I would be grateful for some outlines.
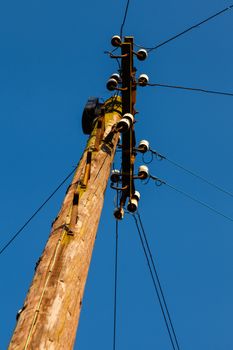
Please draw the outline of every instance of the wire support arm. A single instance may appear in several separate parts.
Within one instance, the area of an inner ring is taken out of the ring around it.
[[[128,56],[128,54],[119,55],[115,55],[113,54],[114,50],[112,51],[104,51],[104,54],[110,55],[108,56],[111,58],[119,59],[124,58]]]

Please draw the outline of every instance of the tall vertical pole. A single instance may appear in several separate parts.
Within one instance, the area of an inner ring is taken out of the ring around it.
[[[73,349],[82,302],[85,284],[90,263],[98,225],[103,204],[105,191],[119,134],[112,132],[113,126],[121,119],[121,97],[115,97],[106,101],[104,106],[106,111],[105,116],[102,110],[99,118],[96,122],[72,182],[68,189],[61,209],[54,223],[47,243],[38,265],[30,288],[8,349],[13,350],[56,350],[61,349],[68,350]],[[100,118],[104,124],[100,125]]]

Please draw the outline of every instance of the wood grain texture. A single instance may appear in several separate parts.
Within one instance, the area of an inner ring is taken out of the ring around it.
[[[111,150],[111,154],[105,151],[106,147],[103,143],[98,152],[94,149],[96,129],[94,129],[78,166],[72,182],[69,187],[60,211],[57,218],[53,224],[49,238],[39,262],[30,288],[25,301],[23,310],[19,317],[13,336],[8,349],[13,350],[58,350],[62,349],[66,350],[73,349],[80,313],[85,285],[103,204],[105,192],[119,134],[114,134],[111,145],[106,146]],[[114,112],[106,114],[104,138],[109,134],[113,126],[121,117],[118,97],[118,107],[114,107]],[[89,178],[86,188],[82,183],[85,174],[87,155],[87,151],[92,152]]]

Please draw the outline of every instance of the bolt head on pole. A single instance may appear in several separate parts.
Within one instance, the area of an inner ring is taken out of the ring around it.
[[[116,127],[116,131],[119,132],[123,133],[127,132],[130,129],[131,125],[130,121],[128,119],[124,118],[123,118],[117,123]]]
[[[147,85],[149,82],[149,77],[145,74],[141,74],[138,79],[138,85],[143,87]]]
[[[139,191],[135,191],[128,203],[127,208],[128,211],[133,213],[137,211],[138,207],[138,204],[140,199],[140,195]]]
[[[140,192],[139,191],[135,191],[132,197],[133,198],[137,199],[138,202],[140,199]]]
[[[149,170],[147,166],[143,165],[141,165],[138,170],[138,176],[143,180],[147,179],[149,176]]]
[[[119,83],[121,81],[121,77],[119,73],[113,73],[110,78],[113,79],[114,79]]]
[[[136,212],[138,207],[138,200],[136,198],[132,198],[129,202],[127,206],[127,210],[132,213]]]
[[[122,220],[124,216],[124,209],[120,207],[118,209],[117,207],[114,211],[114,217],[118,220]]]
[[[148,54],[146,50],[145,49],[141,49],[137,52],[137,56],[138,60],[143,61],[148,57]]]
[[[116,89],[118,84],[118,81],[116,79],[112,78],[111,77],[108,81],[106,86],[109,91],[112,91]]]
[[[121,174],[119,170],[117,169],[113,169],[110,177],[111,182],[116,183],[120,181],[120,176]]]
[[[130,113],[125,113],[127,114],[124,114],[122,119],[117,123],[116,130],[122,133],[124,133],[128,131],[133,124],[134,120],[134,116]]]
[[[127,113],[123,115],[123,119],[124,118],[130,121],[130,122],[132,125],[134,121],[134,117],[131,113]]]
[[[139,146],[138,144],[137,150],[142,153],[147,153],[145,152],[149,151],[149,142],[146,140],[142,140],[139,142]]]
[[[117,35],[114,35],[111,40],[111,42],[112,46],[117,47],[119,47],[121,45],[122,41],[121,42],[121,37]]]

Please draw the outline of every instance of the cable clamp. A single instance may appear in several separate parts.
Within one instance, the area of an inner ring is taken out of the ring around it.
[[[167,158],[158,152],[154,150],[150,149],[151,153],[155,155],[156,156],[158,160],[164,160]]]
[[[165,184],[167,183],[163,180],[159,179],[159,178],[152,175],[150,175],[150,178],[155,181],[155,185],[159,187],[163,185],[164,184]]]

